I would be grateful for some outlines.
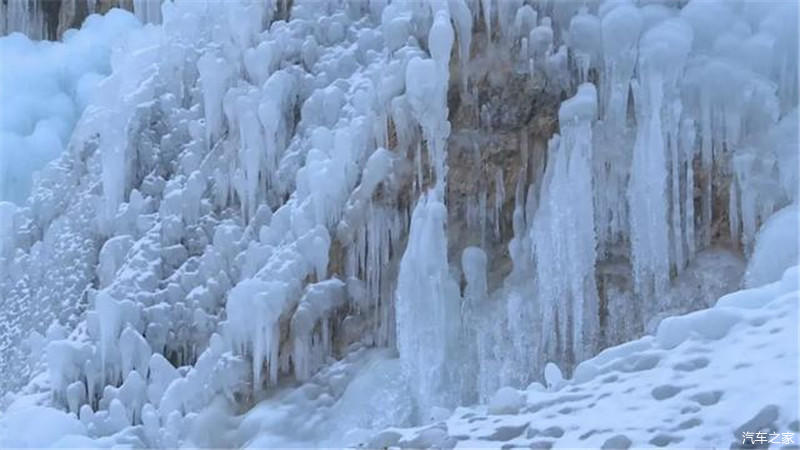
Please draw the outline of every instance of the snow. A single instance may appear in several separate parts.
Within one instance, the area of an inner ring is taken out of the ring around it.
[[[60,155],[69,144],[72,130],[100,80],[110,73],[110,56],[112,48],[130,31],[140,26],[137,20],[126,11],[114,10],[104,16],[90,15],[81,28],[66,33],[62,42],[34,41],[19,32],[0,37],[0,58],[8,64],[0,73],[0,103],[4,104],[0,118],[0,199],[23,204],[31,189],[33,173],[40,170],[46,163]]]
[[[798,236],[800,228],[800,213],[797,202],[774,213],[763,225],[756,236],[756,243],[744,277],[744,287],[755,287],[779,280],[784,271],[800,259]]]
[[[487,406],[487,410],[488,414],[496,415],[505,414],[517,414],[525,403],[525,399],[524,394],[510,387],[503,387],[498,390],[490,400]],[[446,417],[442,419],[443,421]]]
[[[54,409],[40,406],[23,406],[6,412],[0,422],[0,444],[5,448],[24,448],[69,447],[76,443],[95,445],[90,439],[81,440],[87,433],[85,426],[72,414]],[[8,432],[13,430],[13,434]]]

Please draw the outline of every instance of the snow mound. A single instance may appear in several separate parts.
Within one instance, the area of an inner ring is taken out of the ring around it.
[[[450,418],[438,424],[410,429],[392,428],[377,435],[366,445],[433,446],[454,446],[464,448],[508,446],[530,448],[619,448],[657,446],[717,448],[741,445],[743,432],[798,433],[798,318],[798,277],[800,265],[787,269],[780,280],[758,288],[739,291],[722,297],[714,307],[663,321],[656,334],[609,349],[578,365],[572,378],[555,391],[545,391],[537,384],[524,392],[502,387],[490,405],[457,409]],[[515,392],[526,397],[518,413],[509,408],[507,415],[497,408],[500,403],[511,404]]]
[[[785,269],[793,265],[798,259],[798,249],[800,245],[798,238],[800,231],[800,211],[796,203],[779,210],[769,218],[759,231],[756,237],[756,244],[745,274],[744,283],[746,287],[757,286],[778,280]]]
[[[0,200],[9,200],[22,203],[27,197],[32,183],[32,174],[61,153],[68,143],[74,127],[98,82],[111,72],[110,57],[111,49],[121,36],[140,25],[136,18],[126,11],[115,9],[104,15],[90,15],[79,30],[71,30],[66,33],[62,42],[34,41],[17,32],[0,38],[0,61],[5,62],[0,68],[0,139]]]

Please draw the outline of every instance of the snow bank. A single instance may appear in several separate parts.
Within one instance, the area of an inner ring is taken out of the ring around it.
[[[0,200],[8,200],[23,203],[30,189],[33,173],[60,154],[68,144],[73,127],[88,101],[90,94],[101,79],[110,72],[110,52],[115,43],[130,30],[141,26],[132,14],[115,8],[104,16],[92,15],[87,18],[81,29],[67,31],[62,42],[33,41],[19,32],[0,38],[0,59],[3,63],[0,73],[0,143]]]
[[[798,263],[799,258],[798,251],[800,244],[797,239],[800,232],[800,211],[796,203],[779,210],[769,218],[759,231],[756,237],[756,243],[745,274],[744,283],[745,287],[754,287],[778,280],[786,269]]]
[[[798,354],[798,265],[785,271],[780,281],[726,295],[714,307],[663,321],[656,336],[649,336],[608,349],[577,366],[574,377],[545,392],[537,383],[524,392],[502,387],[488,405],[457,409],[451,417],[437,424],[410,429],[390,428],[361,443],[367,446],[431,447],[449,442],[459,448],[626,448],[660,446],[695,448],[740,447],[743,431],[797,432],[799,391],[797,374]]]
[[[59,442],[64,443],[67,437],[80,437],[86,435],[86,427],[79,421],[75,415],[51,408],[36,406],[24,406],[7,411],[0,419],[0,448],[39,448],[52,447]]]

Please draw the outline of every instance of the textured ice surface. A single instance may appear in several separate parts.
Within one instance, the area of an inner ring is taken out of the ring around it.
[[[748,287],[776,279],[797,260],[785,244],[795,227],[797,156],[796,2],[549,2],[440,0],[417,2],[295,0],[255,2],[176,0],[155,11],[145,0],[135,2],[139,16],[158,23],[129,31],[110,54],[111,75],[98,82],[71,134],[69,150],[44,167],[23,207],[0,203],[0,384],[0,446],[29,444],[20,422],[53,421],[60,433],[42,434],[36,445],[179,447],[393,445],[414,446],[512,442],[540,446],[727,445],[742,425],[791,429],[796,373],[781,365],[797,356],[785,343],[796,343],[796,289],[779,283],[726,297],[719,306],[680,317],[669,317],[700,309],[738,285],[744,259],[750,258]],[[469,159],[451,131],[456,127],[470,128]],[[753,347],[758,369],[731,361]],[[629,341],[649,331],[652,336],[586,358],[609,345]],[[481,231],[465,238],[459,231],[465,224]],[[758,397],[756,386],[769,386],[774,392]]]

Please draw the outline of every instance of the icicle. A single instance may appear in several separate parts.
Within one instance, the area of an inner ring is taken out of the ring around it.
[[[295,376],[299,381],[307,380],[312,374],[325,360],[330,354],[332,343],[329,336],[314,336],[315,326],[320,325],[325,331],[331,315],[335,309],[341,307],[346,302],[345,291],[345,284],[336,278],[309,285],[299,303],[292,317],[290,327],[293,341],[292,348],[292,354]]]
[[[249,355],[252,359],[253,390],[257,391],[261,389],[262,383],[261,373],[264,366],[268,368],[268,379],[270,384],[277,382],[278,366],[279,330],[278,320],[289,304],[288,287],[280,282],[266,282],[255,279],[248,279],[237,284],[230,292],[226,308],[228,317],[228,337],[235,352],[242,355]]]
[[[502,168],[498,167],[495,173],[495,201],[493,219],[495,227],[494,228],[495,238],[499,239],[501,235],[502,207],[505,201],[505,191]]]
[[[631,242],[635,292],[643,298],[652,300],[666,293],[670,277],[670,219],[667,214],[670,195],[667,191],[667,153],[672,152],[674,158],[678,158],[676,143],[668,141],[664,128],[679,124],[679,94],[675,88],[691,46],[692,34],[691,28],[679,19],[664,21],[646,33],[640,44],[639,67],[640,84],[635,92],[638,129],[633,154],[630,185],[628,189],[631,231]],[[672,207],[680,208],[677,201]]]
[[[581,83],[588,81],[588,72],[590,68],[598,63],[598,58],[600,54],[601,32],[601,27],[600,20],[596,17],[588,13],[585,7],[571,19],[569,30],[569,45],[573,52],[576,63],[578,67],[578,81]]]
[[[468,86],[469,74],[467,69],[467,65],[470,59],[470,52],[472,37],[472,18],[471,13],[464,0],[450,0],[449,7],[456,28],[456,32],[458,40],[459,62],[460,79],[462,95],[465,95]]]
[[[222,102],[230,75],[230,68],[228,63],[222,58],[212,53],[206,53],[197,61],[197,66],[203,85],[204,110],[206,121],[206,141],[209,149],[214,145],[221,134],[222,130]]]
[[[553,31],[550,25],[550,19],[547,17],[543,17],[539,26],[536,27],[531,30],[528,37],[528,49],[530,57],[533,61],[536,68],[540,70],[544,68],[544,64],[548,55],[553,51],[553,44],[554,42]]]
[[[605,113],[605,121],[617,134],[625,124],[627,113],[628,95],[630,82],[636,62],[637,54],[637,45],[642,26],[642,17],[638,9],[633,6],[624,5],[615,8],[606,14],[602,19],[602,37],[603,51],[605,59],[604,88],[601,93],[606,102],[603,109]]]

